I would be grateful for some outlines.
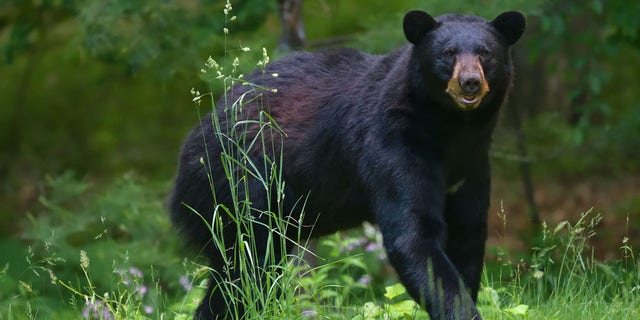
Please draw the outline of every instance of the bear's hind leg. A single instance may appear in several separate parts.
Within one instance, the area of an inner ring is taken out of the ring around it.
[[[240,318],[235,316],[237,315],[241,317],[244,313],[244,307],[241,303],[235,306],[236,310],[234,311],[232,307],[225,300],[224,293],[217,281],[210,277],[208,284],[208,287],[205,295],[199,306],[197,308],[194,316],[194,320],[214,320],[233,319]]]
[[[271,290],[281,270],[278,266],[292,247],[292,243],[286,242],[283,237],[285,232],[281,215],[290,214],[293,207],[292,201],[296,196],[288,191],[282,209],[278,210],[268,202],[263,186],[255,180],[251,181],[246,186],[251,200],[239,203],[240,211],[230,218],[226,212],[222,216],[224,223],[224,235],[218,239],[224,239],[224,248],[214,247],[215,255],[210,255],[211,276],[206,294],[196,311],[195,319],[201,320],[226,319],[241,319],[248,312],[260,314],[264,310],[265,304],[279,295],[281,291]],[[239,197],[244,198],[245,194],[242,190]],[[270,198],[275,199],[275,191]],[[250,208],[241,208],[248,204]],[[234,208],[228,204],[226,208]],[[291,229],[296,226],[286,226]]]

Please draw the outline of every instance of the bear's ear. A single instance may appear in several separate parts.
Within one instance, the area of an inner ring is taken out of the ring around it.
[[[524,31],[526,22],[523,14],[517,11],[507,11],[497,16],[491,23],[504,37],[509,45],[515,44],[519,39]]]
[[[426,35],[426,33],[436,27],[437,23],[433,17],[424,11],[415,10],[409,12],[404,16],[403,23],[403,29],[406,37],[409,42],[415,45]]]

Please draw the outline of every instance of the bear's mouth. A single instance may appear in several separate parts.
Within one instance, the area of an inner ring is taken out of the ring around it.
[[[454,90],[446,90],[453,99],[458,107],[462,110],[472,110],[477,108],[480,104],[485,94],[473,95],[463,94],[452,92]]]
[[[480,97],[473,95],[463,95],[458,98],[458,102],[459,102],[466,105],[471,106],[478,104],[480,101]]]

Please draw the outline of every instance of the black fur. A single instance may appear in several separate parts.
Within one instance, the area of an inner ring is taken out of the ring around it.
[[[313,237],[360,225],[364,219],[379,224],[389,259],[411,296],[426,307],[432,319],[468,319],[480,317],[475,307],[483,261],[490,188],[488,151],[497,116],[512,82],[512,70],[509,46],[517,41],[524,28],[524,17],[516,12],[505,13],[492,22],[469,15],[444,15],[434,20],[427,14],[414,11],[406,16],[403,27],[410,44],[385,55],[376,56],[349,49],[314,53],[300,52],[268,65],[265,73],[257,72],[247,78],[250,82],[277,89],[277,93],[265,93],[260,105],[250,104],[248,117],[254,117],[258,108],[266,108],[288,135],[284,140],[284,175],[286,183],[285,212],[300,213],[292,209],[296,200],[309,195],[305,210],[305,225],[314,224]],[[224,185],[226,181],[219,165],[220,147],[212,134],[211,118],[207,116],[188,136],[182,149],[175,185],[169,201],[172,221],[189,242],[201,248],[215,270],[222,267],[220,258],[211,243],[211,232],[202,221],[185,203],[209,220],[213,210],[210,184],[200,158],[205,156],[203,134],[209,138],[206,146],[213,162],[211,174],[215,183]],[[483,69],[490,88],[479,107],[471,111],[460,110],[445,91],[457,54],[480,54]],[[196,312],[199,319],[210,319],[227,315],[223,297],[211,290]],[[218,202],[228,203],[230,198],[226,188],[218,188]],[[253,181],[249,188],[253,199],[265,192]],[[227,96],[233,102],[246,88],[237,87]],[[264,228],[255,235],[259,239],[266,239],[268,231]],[[255,199],[254,207],[267,205]]]

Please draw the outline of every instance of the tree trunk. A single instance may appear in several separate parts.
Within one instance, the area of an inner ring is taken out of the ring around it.
[[[529,217],[531,225],[532,236],[531,240],[535,241],[541,229],[541,220],[539,214],[539,210],[535,198],[535,188],[531,172],[531,167],[532,163],[529,153],[526,135],[523,128],[524,118],[528,115],[539,113],[546,103],[548,92],[546,86],[545,77],[546,73],[539,70],[546,70],[544,59],[540,59],[532,64],[526,60],[526,55],[514,50],[514,63],[519,76],[516,80],[514,87],[511,93],[509,103],[507,107],[507,125],[514,131],[517,156],[520,165],[521,181],[525,198],[529,209]]]
[[[279,50],[286,52],[303,49],[306,38],[302,16],[302,10],[303,0],[278,0],[278,6],[282,28],[282,32],[279,44]]]

